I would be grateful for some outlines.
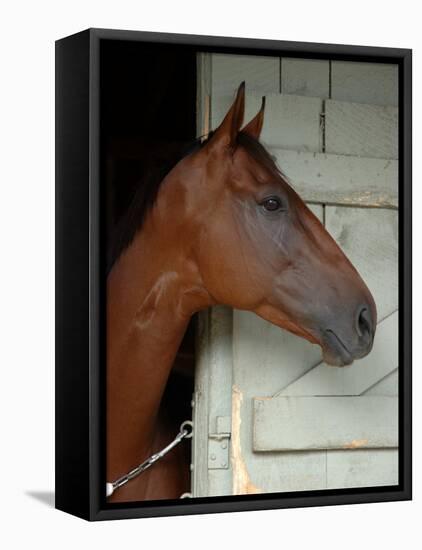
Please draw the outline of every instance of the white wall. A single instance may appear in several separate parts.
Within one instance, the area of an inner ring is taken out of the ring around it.
[[[0,286],[1,328],[0,432],[2,441],[0,485],[2,490],[0,503],[1,539],[10,538],[5,548],[76,548],[102,547],[180,548],[184,547],[227,548],[231,545],[260,548],[298,546],[331,549],[417,547],[410,540],[420,541],[421,493],[421,475],[422,443],[417,431],[415,441],[415,502],[171,518],[89,524],[56,511],[30,496],[27,492],[50,492],[53,487],[53,280],[54,82],[54,40],[90,26],[204,34],[402,47],[413,47],[415,51],[415,99],[421,96],[421,67],[422,41],[415,1],[404,0],[398,4],[361,0],[343,5],[335,1],[286,2],[263,0],[247,5],[245,1],[179,2],[81,1],[63,2],[40,0],[2,4],[0,95],[1,167],[0,235],[2,256]],[[421,162],[415,164],[414,205],[421,205]],[[415,102],[415,151],[421,151],[420,104]],[[420,352],[415,348],[414,366],[415,396],[421,387]],[[415,398],[414,422],[420,432],[422,401]],[[415,217],[415,243],[422,237],[422,216]],[[422,277],[419,253],[415,258],[415,282]],[[421,289],[415,287],[415,311],[421,311]],[[418,317],[415,315],[415,336],[419,333]]]

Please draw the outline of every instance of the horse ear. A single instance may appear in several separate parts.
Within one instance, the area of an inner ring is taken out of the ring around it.
[[[261,108],[257,114],[241,131],[256,139],[257,140],[259,139],[262,129],[264,121],[265,101],[265,96],[263,96],[262,101]]]
[[[243,81],[238,88],[235,100],[220,125],[215,131],[210,141],[210,145],[220,145],[226,148],[233,148],[236,143],[236,138],[241,126],[243,122],[245,101],[245,82]]]

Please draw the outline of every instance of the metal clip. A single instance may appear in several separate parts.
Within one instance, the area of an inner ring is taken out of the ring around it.
[[[133,469],[113,482],[106,482],[106,496],[109,497],[118,489],[123,486],[131,480],[138,476],[167,454],[171,450],[179,444],[180,444],[182,440],[192,438],[193,432],[193,421],[185,421],[181,424],[179,432],[173,441],[161,450],[150,457]]]

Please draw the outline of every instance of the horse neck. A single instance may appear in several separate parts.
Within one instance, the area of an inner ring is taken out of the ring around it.
[[[196,277],[185,269],[190,264],[185,252],[177,247],[175,242],[170,243],[147,228],[139,232],[133,242],[120,258],[109,275],[107,288],[107,479],[113,479],[121,475],[148,456],[151,450],[160,402],[174,359],[192,313],[204,306],[204,294]]]

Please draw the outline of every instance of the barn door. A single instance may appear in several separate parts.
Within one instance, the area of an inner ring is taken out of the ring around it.
[[[273,326],[251,313],[218,307],[200,315],[194,404],[193,495],[200,496],[388,485],[398,484],[397,422],[398,414],[398,322],[397,213],[398,179],[397,154],[397,67],[390,65],[203,54],[198,57],[198,133],[203,133],[219,124],[240,81],[246,80],[246,121],[258,111],[262,93],[267,97],[265,124],[261,139],[277,158],[280,167],[357,268],[373,294],[378,310],[378,326],[373,350],[369,356],[345,368],[329,367],[322,362],[319,348]]]

